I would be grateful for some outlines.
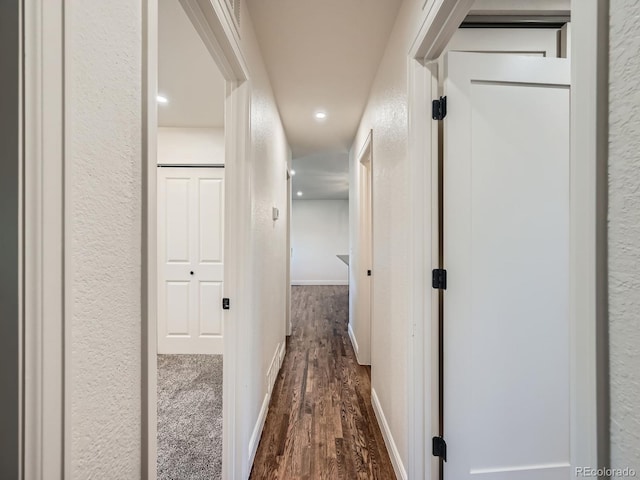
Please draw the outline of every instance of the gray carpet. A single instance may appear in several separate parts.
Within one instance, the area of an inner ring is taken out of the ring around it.
[[[158,436],[157,471],[159,480],[209,480],[222,479],[222,355],[158,355]]]

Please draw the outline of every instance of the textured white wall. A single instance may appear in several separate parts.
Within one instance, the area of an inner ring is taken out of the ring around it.
[[[611,454],[613,467],[631,467],[640,472],[640,190],[638,186],[640,179],[640,91],[639,87],[640,68],[640,2],[636,0],[616,0],[611,2],[610,23],[610,120],[609,171],[609,269],[611,428]]]
[[[158,135],[157,164],[188,164],[192,165],[209,164],[215,164],[219,165],[225,163],[224,152],[224,128],[192,128],[158,127]]]
[[[246,394],[242,400],[248,405],[246,422],[238,434],[242,435],[247,446],[252,431],[256,424],[263,401],[267,392],[267,373],[277,347],[285,340],[287,242],[286,216],[288,207],[286,171],[291,156],[267,73],[254,32],[250,16],[243,2],[241,29],[242,49],[251,73],[251,114],[252,188],[251,192],[252,202],[251,232],[252,236],[252,276],[253,288],[252,309],[253,313],[252,328],[244,334],[244,346],[248,352],[250,365],[254,368],[252,377],[245,379],[244,386]],[[272,209],[275,205],[280,211],[280,219],[272,221]]]
[[[141,465],[141,154],[141,72],[142,34],[141,2],[137,0],[111,0],[107,2],[92,0],[79,2],[67,2],[65,7],[66,79],[66,254],[67,299],[66,326],[68,330],[67,399],[70,479],[107,478],[140,479]]]
[[[348,278],[348,267],[335,255],[348,253],[349,243],[349,202],[345,200],[293,200],[291,236],[293,252],[291,264],[291,282],[295,285],[309,284],[316,285],[338,285],[347,284]]]
[[[373,129],[373,260],[372,327],[371,344],[372,386],[375,390],[405,468],[408,459],[407,390],[407,353],[409,338],[409,313],[408,309],[410,285],[409,230],[411,222],[408,145],[408,104],[407,53],[419,27],[423,2],[419,0],[409,0],[403,2],[371,90],[370,96],[351,151],[350,166],[350,254],[354,261],[350,276],[350,312],[354,313],[350,319],[358,344],[364,330],[358,323],[358,315],[354,308],[357,303],[353,288],[355,278],[353,274],[361,268],[357,263],[355,253],[359,240],[358,221],[359,173],[357,156],[363,146],[370,129]]]
[[[67,186],[66,209],[67,235],[67,326],[69,335],[68,420],[70,478],[141,478],[141,263],[142,153],[141,149],[142,9],[139,0],[112,0],[108,2],[73,2],[66,6],[66,116],[67,137],[66,164]],[[243,10],[242,49],[250,69],[252,90],[251,111],[252,135],[252,232],[253,328],[243,337],[255,374],[244,382],[245,391],[239,401],[248,411],[237,431],[246,448],[267,390],[266,374],[277,347],[285,338],[286,272],[286,224],[287,200],[286,169],[290,153],[248,13]],[[271,206],[279,207],[283,217],[275,223],[271,220]]]

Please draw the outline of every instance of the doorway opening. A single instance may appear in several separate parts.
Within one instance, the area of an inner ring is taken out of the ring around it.
[[[288,172],[290,197],[289,268],[290,307],[286,335],[291,336],[295,329],[294,318],[299,320],[304,314],[303,309],[313,309],[311,305],[306,304],[308,298],[326,299],[330,304],[333,292],[339,292],[347,301],[346,305],[340,307],[341,312],[345,306],[348,313],[349,305],[349,277],[352,264],[349,248],[350,227],[349,220],[350,199],[349,194],[349,153],[337,151],[293,156]]]
[[[246,351],[239,343],[238,334],[249,320],[248,305],[232,300],[250,293],[247,259],[249,255],[250,183],[247,154],[250,92],[248,72],[231,29],[238,29],[232,13],[216,9],[211,2],[190,2],[175,0],[150,0],[145,3],[145,139],[145,222],[144,226],[145,266],[145,326],[144,405],[146,462],[143,467],[144,478],[185,478],[193,468],[203,467],[197,474],[209,478],[234,478],[246,465],[245,452],[237,447],[243,442],[236,434],[236,415],[242,414],[236,406],[237,377],[247,370]],[[198,404],[188,417],[180,417],[180,410]]]
[[[496,28],[466,21],[454,35],[440,58],[439,89],[448,108],[440,126],[441,213],[438,219],[441,262],[452,288],[440,285],[439,312],[439,441],[456,450],[459,461],[440,462],[440,478],[463,478],[469,470],[493,471],[506,463],[514,466],[510,474],[514,478],[534,470],[547,478],[569,470],[569,370],[569,224],[570,62],[560,57],[566,49],[568,26],[552,24],[545,28],[530,29],[520,24]],[[497,432],[510,431],[509,438],[521,438],[524,451],[504,443],[497,458],[485,452],[479,465],[463,440],[482,430],[485,439],[498,425]],[[527,409],[526,417],[504,414],[507,404]],[[518,395],[536,390],[545,390],[546,400]],[[546,346],[544,360],[536,357],[537,344]],[[535,281],[544,272],[551,273],[552,282]],[[543,309],[535,309],[539,298],[546,298]],[[550,447],[547,435],[551,431],[556,443]],[[554,113],[548,116],[543,111],[552,104]],[[545,436],[534,433],[544,424]],[[485,100],[493,105],[485,111]],[[548,232],[540,239],[536,232]],[[491,406],[478,397],[490,399]]]
[[[159,480],[177,478],[222,478],[223,446],[223,373],[224,329],[223,313],[225,254],[225,79],[178,0],[159,0],[158,5],[157,181],[157,474]]]
[[[349,212],[349,152],[328,152],[294,156],[289,173],[291,177],[291,231],[290,235],[291,249],[291,267],[290,274],[292,286],[348,286]]]
[[[419,330],[413,357],[418,358],[420,347],[437,349],[439,334],[443,348],[440,374],[411,360],[418,383],[418,398],[426,399],[427,409],[414,408],[413,419],[424,422],[434,438],[421,438],[418,429],[410,436],[424,447],[410,462],[414,476],[430,469],[434,478],[465,478],[471,473],[490,476],[509,471],[513,478],[534,467],[540,479],[566,474],[585,457],[596,464],[599,452],[581,440],[586,434],[596,446],[595,426],[601,415],[596,398],[578,394],[587,384],[600,387],[597,370],[584,368],[598,357],[595,348],[579,343],[582,337],[594,338],[598,320],[595,315],[576,316],[585,297],[579,298],[575,292],[596,287],[576,268],[576,257],[594,267],[599,255],[583,255],[585,236],[595,242],[594,231],[585,234],[586,217],[597,223],[597,214],[577,199],[596,198],[597,192],[579,181],[594,177],[598,162],[591,153],[582,152],[594,162],[586,164],[576,152],[577,140],[586,131],[576,132],[578,100],[591,104],[592,100],[580,95],[587,84],[597,91],[596,60],[586,62],[576,38],[567,23],[569,11],[564,12],[562,24],[550,26],[550,31],[524,29],[541,21],[505,26],[520,15],[477,27],[487,19],[472,19],[474,1],[459,1],[440,7],[438,14],[447,13],[448,20],[431,19],[417,37],[409,55],[416,60],[410,79],[410,99],[415,108],[410,123],[415,171],[419,171],[421,145],[431,167],[420,178],[437,184],[439,159],[443,170],[441,217],[436,195],[427,204],[432,215],[423,223],[417,222],[416,233],[426,228],[432,236],[416,235],[438,248],[424,248],[427,268],[446,268],[446,285],[434,280],[433,289],[441,295],[444,313],[443,329],[438,327],[438,298],[416,302],[415,311],[432,310],[429,327]],[[477,448],[472,452],[467,448],[475,432],[484,436],[474,444],[500,444],[488,439],[491,431],[509,431],[512,442],[518,430],[529,446],[524,453],[518,444],[501,445],[499,459]],[[498,402],[525,407],[527,414],[511,416],[507,425],[501,424],[511,414],[498,417],[482,399],[494,398],[498,391]],[[550,348],[558,368],[546,369],[531,350],[531,345],[542,344]],[[598,419],[587,427],[576,421],[575,411],[598,411]],[[536,280],[543,264],[553,273],[554,289]],[[576,8],[596,23],[603,21],[592,5]],[[512,388],[501,389],[512,367],[520,373]],[[545,397],[514,398],[524,391],[545,391]],[[555,414],[557,420],[542,434],[536,429]],[[466,35],[477,36],[471,45],[453,45]],[[533,298],[544,298],[547,309],[543,313]],[[554,449],[545,441],[549,431],[554,431]],[[536,186],[551,195],[536,200]],[[531,45],[532,38],[546,35],[543,44]],[[543,418],[530,429],[525,424],[536,416]],[[551,235],[536,243],[538,233],[547,230]],[[540,108],[553,103],[553,112],[541,113]],[[546,339],[523,344],[522,337]],[[417,137],[431,130],[424,144]],[[488,418],[495,420],[489,428],[481,423]],[[595,29],[581,39],[598,37]],[[440,217],[443,221],[442,238],[438,238]],[[484,367],[480,371],[468,368],[470,364]],[[522,466],[516,472],[503,465]],[[511,122],[501,125],[496,115]],[[523,226],[519,213],[530,220]],[[498,45],[500,36],[512,38]],[[431,458],[423,467],[419,458]],[[576,70],[584,70],[585,76],[574,75]],[[545,161],[531,161],[530,154]],[[443,255],[443,265],[438,265],[439,254]],[[551,153],[540,150],[552,146]]]
[[[355,303],[354,320],[349,326],[349,332],[359,364],[371,365],[371,357],[373,320],[372,298],[374,273],[373,256],[373,154],[372,149],[373,131],[370,131],[358,155],[359,193],[358,213],[359,237],[353,274],[357,280],[354,286]]]
[[[256,478],[268,478],[268,466],[278,461],[277,473],[286,476],[336,476],[330,466],[345,461],[345,475],[358,475],[347,464],[365,465],[378,456],[376,442],[388,460],[389,428],[384,438],[376,434],[385,424],[381,408],[375,405],[371,379],[377,376],[379,385],[386,384],[388,359],[397,359],[391,352],[383,352],[375,366],[370,357],[370,319],[360,328],[358,306],[362,300],[356,293],[360,287],[370,291],[373,250],[371,244],[364,255],[360,239],[360,175],[368,176],[368,191],[372,185],[369,159],[360,159],[370,127],[365,119],[372,110],[371,92],[403,2],[396,0],[369,4],[364,18],[361,4],[345,2],[330,3],[304,2],[292,9],[289,1],[268,3],[251,0],[246,2],[266,64],[292,157],[290,166],[292,206],[290,258],[291,306],[291,333],[287,341],[287,354],[273,394],[254,468]],[[275,451],[268,446],[273,432],[286,432],[285,445],[304,445],[301,452]],[[343,415],[333,406],[350,402],[354,398],[362,398],[357,407]],[[386,324],[379,336],[394,322],[387,312],[377,314],[378,321]],[[387,465],[379,478],[392,478],[394,466]],[[283,383],[295,396],[291,403],[281,390]],[[311,436],[300,431],[301,419],[307,423]],[[345,436],[339,435],[340,428],[325,429],[327,425],[337,427],[345,423]],[[297,400],[303,401],[304,408],[296,412]],[[380,276],[385,281],[390,278],[387,271]],[[354,380],[357,376],[363,377],[361,384]],[[322,406],[331,404],[331,413]],[[371,317],[369,305],[365,316]],[[348,388],[339,387],[346,380]],[[291,361],[299,355],[297,363]]]

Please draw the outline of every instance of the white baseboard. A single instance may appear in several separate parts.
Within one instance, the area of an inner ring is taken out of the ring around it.
[[[286,341],[282,341],[277,347],[266,375],[267,379],[267,390],[255,425],[248,446],[249,472],[253,464],[268,412],[271,397],[274,385],[283,362],[285,354]]]
[[[359,357],[359,349],[358,344],[353,331],[351,323],[349,323],[348,326],[348,332],[356,357],[358,364],[362,365],[362,364]]]
[[[249,443],[249,454],[248,463],[249,467],[248,471],[250,472],[253,464],[263,429],[265,423],[269,405],[270,399],[270,392],[265,395],[257,421],[254,427]]]
[[[343,285],[347,285],[349,284],[348,280],[292,280],[291,285],[301,286],[308,285],[326,286]]]
[[[396,476],[400,480],[407,480],[407,473],[402,461],[381,406],[375,390],[372,387],[371,396],[373,409],[381,429],[384,441],[391,459],[391,460]]]

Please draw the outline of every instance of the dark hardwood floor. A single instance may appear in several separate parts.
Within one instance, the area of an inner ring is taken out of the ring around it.
[[[254,462],[250,479],[346,479],[372,479],[391,480],[396,478],[370,400],[370,368],[358,365],[348,335],[348,286],[297,286],[292,288],[292,334],[288,339],[286,356],[274,389],[264,429]]]

